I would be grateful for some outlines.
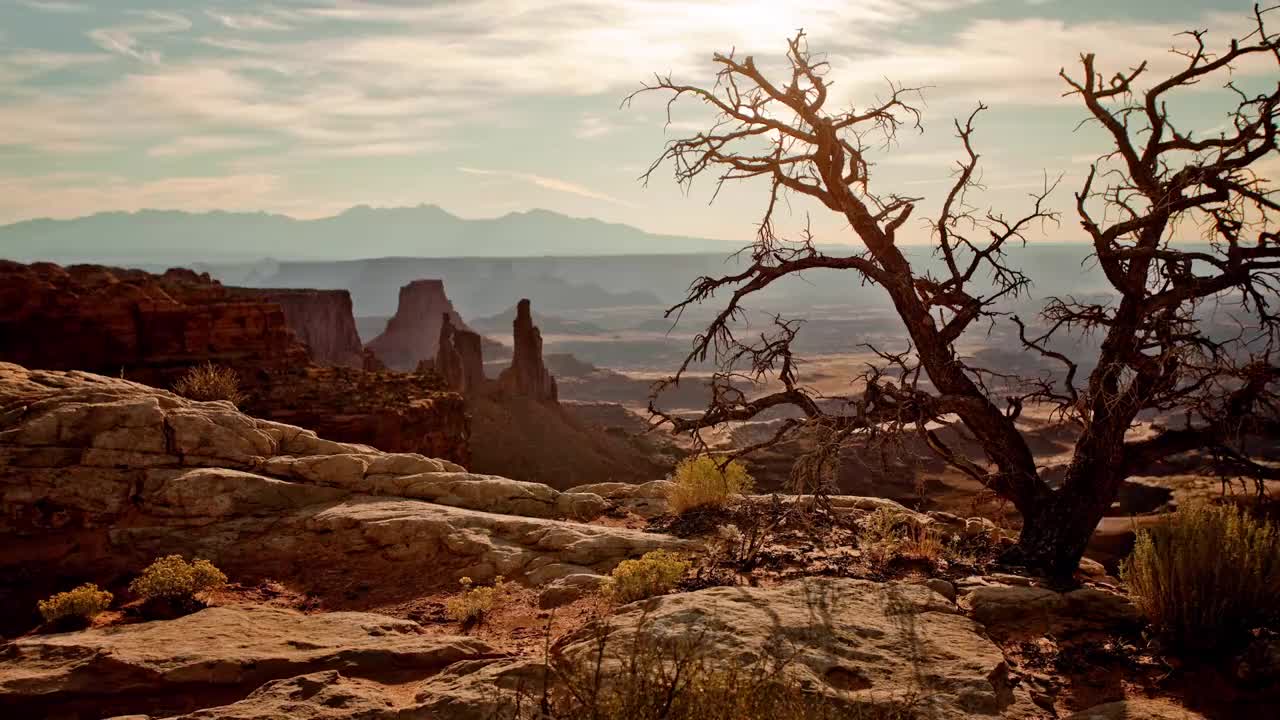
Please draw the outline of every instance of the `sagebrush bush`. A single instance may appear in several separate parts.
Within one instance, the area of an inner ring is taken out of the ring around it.
[[[180,555],[170,555],[158,559],[144,569],[142,573],[130,583],[129,589],[132,593],[145,600],[166,599],[189,601],[199,592],[220,587],[227,582],[227,576],[207,560],[199,559],[189,563]]]
[[[173,384],[173,391],[177,394],[189,399],[199,401],[217,401],[224,400],[238,405],[245,399],[240,390],[240,380],[238,374],[232,369],[208,362],[191,368]]]
[[[666,550],[656,550],[647,553],[638,559],[625,560],[615,567],[608,582],[604,587],[603,592],[607,598],[617,603],[624,604],[641,600],[670,592],[691,567],[691,563],[680,555]]]
[[[469,625],[481,623],[507,591],[503,576],[497,576],[492,586],[473,587],[473,580],[468,577],[462,577],[459,582],[463,589],[458,595],[445,601],[446,616],[464,625]]]
[[[1203,504],[1190,505],[1159,525],[1139,533],[1134,550],[1122,565],[1121,574],[1138,606],[1156,628],[1183,648],[1205,650],[1228,647],[1251,629],[1277,619],[1280,594],[1280,531],[1275,524],[1256,519],[1235,507]]]
[[[709,455],[700,455],[682,460],[675,469],[671,477],[673,484],[667,495],[668,505],[671,512],[678,514],[696,508],[717,508],[725,506],[733,497],[749,493],[754,486],[753,480],[742,463],[735,460],[722,467],[719,461]]]
[[[68,591],[58,593],[38,603],[38,610],[46,622],[51,623],[70,618],[81,618],[88,621],[108,608],[113,598],[111,593],[100,589],[95,584],[87,583]]]

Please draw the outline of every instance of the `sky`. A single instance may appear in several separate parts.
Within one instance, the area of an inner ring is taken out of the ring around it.
[[[683,193],[664,167],[647,186],[637,178],[671,138],[703,128],[707,117],[697,106],[677,105],[671,126],[656,95],[620,108],[621,99],[657,71],[697,85],[713,80],[712,53],[732,49],[776,65],[792,32],[803,27],[813,50],[829,60],[834,102],[863,108],[884,94],[886,78],[923,89],[925,132],[907,134],[877,157],[873,181],[881,191],[922,196],[920,219],[902,230],[906,241],[928,240],[924,217],[940,203],[960,151],[951,123],[981,101],[992,107],[977,122],[986,203],[1012,215],[1047,176],[1064,178],[1053,204],[1068,209],[1090,160],[1108,149],[1096,128],[1076,126],[1085,115],[1056,73],[1077,68],[1079,52],[1094,52],[1108,73],[1149,59],[1154,75],[1176,66],[1170,49],[1182,29],[1208,28],[1212,47],[1248,31],[1252,5],[1238,0],[656,0],[303,0],[199,2],[180,0],[0,0],[0,223],[142,208],[276,212],[306,218],[335,214],[353,205],[392,206],[436,204],[461,217],[489,217],[536,208],[630,224],[652,232],[731,239],[750,238],[766,198],[761,184],[729,187],[711,204],[713,184],[704,182]],[[1231,104],[1219,81],[1180,94],[1171,105],[1181,127],[1211,132],[1222,127]],[[798,200],[789,206],[784,232],[811,220],[820,242],[849,242],[849,229],[827,212]],[[1236,67],[1239,82],[1275,82],[1275,64]],[[1044,235],[1057,240],[1080,239],[1070,215]],[[1273,158],[1263,172],[1280,170]]]

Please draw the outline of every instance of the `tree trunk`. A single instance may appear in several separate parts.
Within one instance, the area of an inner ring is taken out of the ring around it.
[[[1055,494],[1052,499],[1024,518],[1018,546],[1020,560],[1030,569],[1042,572],[1052,580],[1065,582],[1071,579],[1103,514],[1100,510],[1093,509],[1088,499],[1069,495]]]
[[[1109,457],[1110,453],[1099,453],[1095,444],[1087,440],[1077,447],[1076,455],[1062,485],[1029,513],[1024,513],[1018,548],[1022,560],[1029,568],[1043,572],[1051,579],[1063,582],[1070,581],[1099,523],[1114,500],[1124,476],[1120,463]]]

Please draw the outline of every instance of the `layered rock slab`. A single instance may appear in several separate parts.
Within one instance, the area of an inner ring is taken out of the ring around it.
[[[704,657],[714,664],[773,667],[778,659],[793,682],[837,705],[885,711],[909,707],[920,717],[943,720],[979,718],[1036,718],[1044,715],[1011,680],[1002,651],[983,635],[981,626],[967,618],[942,597],[922,586],[847,579],[810,578],[773,588],[723,587],[665,596],[625,606],[608,617],[601,676],[607,679],[626,677],[626,664],[638,647],[661,648],[663,658]],[[508,702],[521,682],[528,688],[529,662],[517,659],[489,665],[483,673],[461,674],[450,670],[424,683],[419,699],[450,710],[448,717],[479,720],[501,710],[502,698],[484,690],[495,685],[506,689]],[[551,651],[557,662],[593,668],[599,653],[599,628],[589,626],[556,642]]]
[[[469,637],[425,634],[416,623],[368,613],[329,613],[307,616],[292,610],[251,606],[213,607],[182,618],[71,633],[20,638],[0,649],[0,704],[23,717],[66,715],[97,718],[133,712],[162,713],[183,712],[239,700],[269,682],[289,678],[297,686],[308,673],[339,670],[344,677],[389,680],[404,678],[422,680],[457,662],[499,658],[503,655],[485,642]]]
[[[0,573],[21,571],[39,578],[54,572],[108,580],[137,570],[159,554],[180,553],[207,557],[234,576],[279,579],[321,589],[384,573],[406,591],[437,587],[465,574],[480,582],[498,575],[539,584],[570,574],[606,572],[622,560],[658,548],[679,549],[694,545],[668,536],[557,519],[591,517],[606,509],[606,501],[592,493],[562,493],[544,485],[470,473],[454,463],[413,454],[384,453],[365,446],[326,440],[297,427],[246,416],[227,403],[197,403],[136,383],[82,373],[38,372],[0,363]],[[38,583],[14,583],[10,591],[39,592]],[[13,609],[29,614],[33,599],[26,598]]]

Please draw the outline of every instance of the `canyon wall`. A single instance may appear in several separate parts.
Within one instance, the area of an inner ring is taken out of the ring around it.
[[[89,265],[60,266],[49,263],[22,264],[0,260],[0,359],[35,368],[90,371],[166,387],[191,365],[209,361],[237,369],[245,382],[257,382],[263,374],[307,364],[307,350],[290,328],[280,304],[235,295],[208,275],[177,268],[156,276],[142,271]]]
[[[366,366],[364,349],[356,328],[350,293],[346,290],[285,289],[228,288],[234,295],[255,298],[280,305],[284,312],[287,324],[307,346],[312,360],[320,365],[361,368]]]
[[[33,369],[88,371],[168,389],[190,367],[209,361],[236,370],[246,397],[239,406],[250,414],[299,425],[338,440],[366,444],[390,452],[413,452],[465,463],[469,455],[469,424],[463,399],[434,375],[384,372],[371,369],[378,363],[346,335],[355,331],[347,291],[280,291],[273,297],[262,296],[259,291],[227,288],[206,275],[178,268],[159,275],[136,270],[84,265],[61,267],[50,263],[22,264],[0,260],[0,360]],[[342,360],[341,367],[320,367],[290,325],[306,324],[320,354],[319,361]],[[290,323],[280,300],[295,309]]]

